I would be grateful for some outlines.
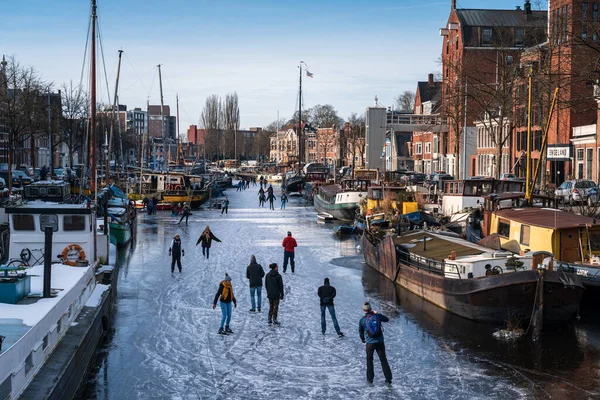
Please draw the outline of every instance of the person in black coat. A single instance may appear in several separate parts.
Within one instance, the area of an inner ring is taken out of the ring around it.
[[[278,309],[280,301],[284,299],[283,283],[282,278],[278,271],[278,266],[275,262],[269,265],[270,271],[265,278],[265,287],[267,291],[267,296],[270,302],[268,317],[268,323],[279,325],[278,318]]]
[[[177,223],[179,224],[183,221],[184,217],[185,219],[186,226],[188,223],[188,219],[191,212],[190,208],[187,202],[185,203],[184,204],[182,211],[181,209],[182,214],[179,222]]]
[[[221,240],[219,239],[213,234],[208,225],[207,225],[205,229],[198,239],[196,245],[202,243],[202,250],[203,256],[205,256],[208,260],[209,256],[210,248],[213,240],[218,241],[216,242],[221,242]]]
[[[180,239],[180,235],[176,234],[173,240],[169,249],[169,254],[172,258],[171,269],[172,275],[174,272],[175,264],[176,262],[180,273],[182,272],[181,258],[185,253]]]
[[[262,296],[262,279],[265,275],[265,273],[262,266],[256,262],[256,259],[254,255],[251,256],[250,264],[247,268],[247,279],[249,280],[251,299],[251,303],[252,307],[250,311],[255,313],[256,309],[255,295],[257,296],[258,302],[258,312],[262,311],[261,310]]]
[[[340,330],[336,316],[335,312],[334,303],[334,299],[336,296],[336,291],[335,287],[331,286],[328,278],[324,278],[324,286],[319,287],[318,291],[318,295],[320,299],[321,315],[321,323],[322,333],[325,334],[326,330],[325,310],[328,309],[330,314],[336,331],[340,338],[341,337],[345,336]]]

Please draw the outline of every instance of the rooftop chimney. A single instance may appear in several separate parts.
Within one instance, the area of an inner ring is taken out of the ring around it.
[[[526,0],[524,4],[524,8],[526,16],[527,15],[531,15],[532,13],[531,4],[529,0]]]
[[[451,7],[451,9],[454,9],[452,10],[456,9],[456,0],[452,0]]]
[[[433,73],[429,73],[428,78],[428,83],[429,85],[433,85],[434,81],[434,77]]]

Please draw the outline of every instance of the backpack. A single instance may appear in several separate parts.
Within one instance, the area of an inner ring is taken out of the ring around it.
[[[380,336],[382,332],[381,320],[378,314],[373,313],[366,316],[365,324],[366,330],[369,336],[373,338]]]

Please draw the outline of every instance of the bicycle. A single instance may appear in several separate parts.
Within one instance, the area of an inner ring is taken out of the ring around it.
[[[36,249],[32,249],[24,248],[21,252],[19,258],[14,258],[10,260],[7,265],[9,267],[15,267],[24,268],[42,264],[44,260],[44,248]],[[33,253],[39,251],[40,255],[36,257]]]

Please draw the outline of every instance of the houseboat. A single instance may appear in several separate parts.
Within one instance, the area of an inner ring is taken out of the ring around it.
[[[370,184],[370,180],[345,180],[340,184],[330,184],[320,186],[314,198],[314,206],[317,212],[330,214],[336,219],[344,221],[353,221],[357,213],[361,200],[366,197],[368,188]]]
[[[172,205],[186,202],[193,208],[199,207],[209,199],[209,190],[205,188],[205,182],[200,176],[186,175],[182,173],[169,172],[165,173],[159,172],[142,172],[141,175],[140,183],[133,193],[129,193],[129,198],[136,201],[140,201],[145,197],[159,197],[162,204]]]
[[[532,317],[534,309],[540,309],[538,290],[543,290],[543,324],[564,324],[576,315],[584,290],[580,277],[575,274],[555,270],[552,254],[545,252],[529,252],[521,256],[506,252],[497,252],[455,237],[429,231],[414,231],[403,236],[393,235],[378,236],[368,229],[362,236],[361,243],[366,263],[405,289],[450,312],[472,320],[496,324],[503,324],[513,317],[527,322]],[[543,278],[543,285],[538,284]]]

